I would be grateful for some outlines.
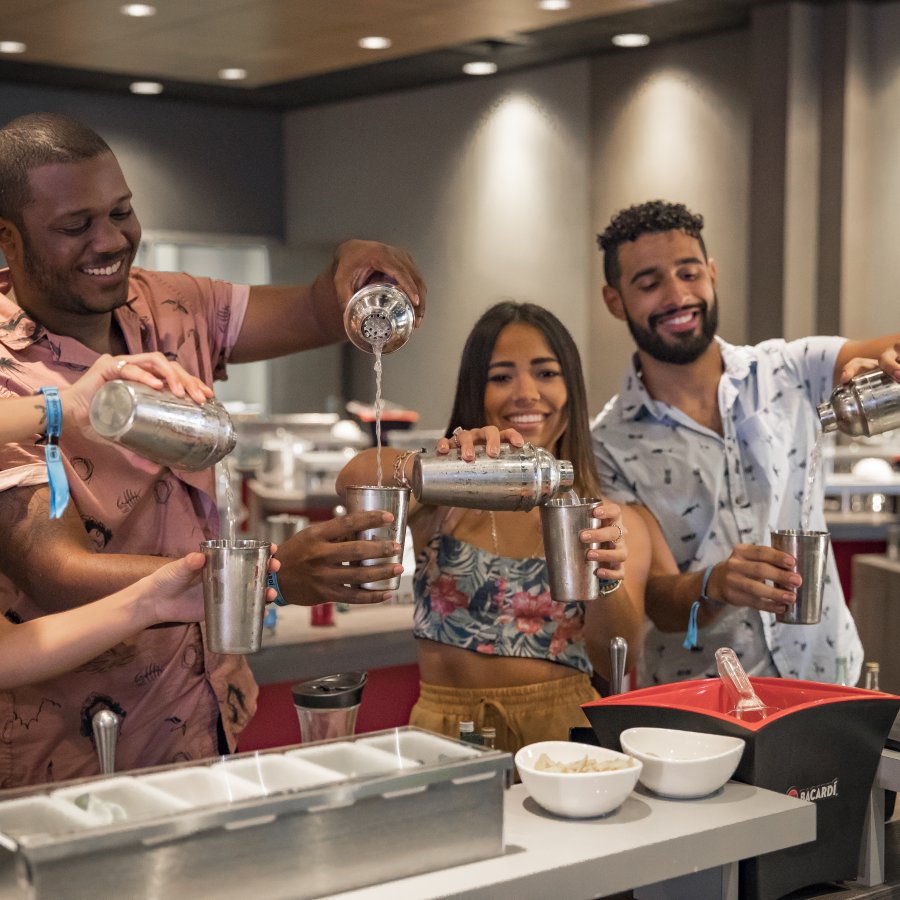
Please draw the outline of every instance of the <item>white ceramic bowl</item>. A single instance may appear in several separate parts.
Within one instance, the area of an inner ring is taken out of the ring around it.
[[[640,762],[616,751],[591,745],[562,741],[545,741],[526,745],[515,754],[515,763],[523,784],[530,795],[544,809],[561,816],[579,818],[599,816],[611,813],[621,805],[634,788],[641,771]],[[564,773],[538,770],[534,767],[542,754],[561,764],[571,764],[588,757],[600,765],[614,761],[628,761],[628,767],[599,772],[584,772]]]
[[[723,786],[731,777],[739,764],[745,745],[744,739],[728,736],[654,727],[635,727],[623,731],[619,736],[622,749],[643,763],[640,782],[654,793],[673,798],[695,798],[709,795]]]

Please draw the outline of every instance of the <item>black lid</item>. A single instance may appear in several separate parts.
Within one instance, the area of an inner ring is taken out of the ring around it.
[[[307,708],[324,709],[346,708],[359,705],[367,678],[367,672],[348,672],[318,678],[295,685],[291,689],[295,705]]]

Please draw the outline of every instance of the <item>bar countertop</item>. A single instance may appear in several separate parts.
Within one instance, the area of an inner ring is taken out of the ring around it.
[[[814,840],[816,833],[815,804],[745,784],[729,781],[721,791],[702,800],[676,801],[663,799],[638,786],[619,810],[604,819],[563,819],[544,812],[519,784],[505,792],[505,852],[502,856],[333,895],[334,900],[423,900],[434,897],[543,899],[549,897],[594,898],[651,884],[646,893],[636,889],[635,897],[737,898],[737,860]]]
[[[311,626],[309,607],[287,606],[279,608],[277,628],[274,634],[264,633],[262,650],[246,657],[259,685],[288,681],[300,675],[314,677],[344,670],[369,669],[410,664],[416,661],[415,641],[412,635],[413,605],[377,604],[351,607],[347,612],[335,612],[333,626]]]

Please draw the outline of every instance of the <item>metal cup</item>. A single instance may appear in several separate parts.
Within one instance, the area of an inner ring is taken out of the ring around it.
[[[215,464],[234,448],[236,440],[233,424],[225,408],[214,399],[199,405],[188,399],[180,399],[165,391],[157,391],[137,383],[113,380],[101,387],[94,396],[90,410],[91,425],[100,436],[113,441],[158,464],[190,471],[202,470]]]
[[[407,515],[410,493],[408,488],[389,486],[351,486],[346,489],[346,506],[348,512],[383,510],[394,515],[394,521],[380,527],[368,529],[358,532],[356,536],[358,540],[380,540],[393,541],[403,547],[405,540]],[[400,585],[400,575],[391,578],[360,584],[362,588],[370,590],[398,590]],[[402,562],[402,548],[399,553],[390,557],[367,559],[350,565],[373,566]]]
[[[595,572],[597,563],[587,560],[586,555],[588,549],[599,549],[600,543],[583,544],[580,539],[581,531],[600,528],[601,520],[592,516],[591,512],[601,501],[597,499],[564,497],[550,500],[540,507],[542,532],[552,600],[559,602],[588,601],[597,599],[601,594],[601,583]]]
[[[210,651],[226,654],[241,654],[258,652],[261,645],[269,560],[271,553],[271,543],[257,540],[209,540],[201,543],[200,547],[207,560],[202,573],[207,641]]]
[[[797,598],[794,604],[788,605],[786,611],[775,616],[778,622],[789,624],[817,624],[821,618],[823,592],[828,548],[831,535],[827,532],[794,530],[771,531],[771,546],[794,557],[797,561],[797,571],[802,579],[802,584],[797,590]]]

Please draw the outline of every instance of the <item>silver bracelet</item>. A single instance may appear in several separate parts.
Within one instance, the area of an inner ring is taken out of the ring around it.
[[[399,454],[395,460],[393,470],[393,475],[395,484],[400,487],[406,488],[410,488],[410,482],[404,471],[406,462],[416,451],[412,450],[406,450]]]
[[[616,580],[601,580],[600,584],[599,593],[602,595],[607,595],[612,593],[618,589],[624,581],[621,578]]]

